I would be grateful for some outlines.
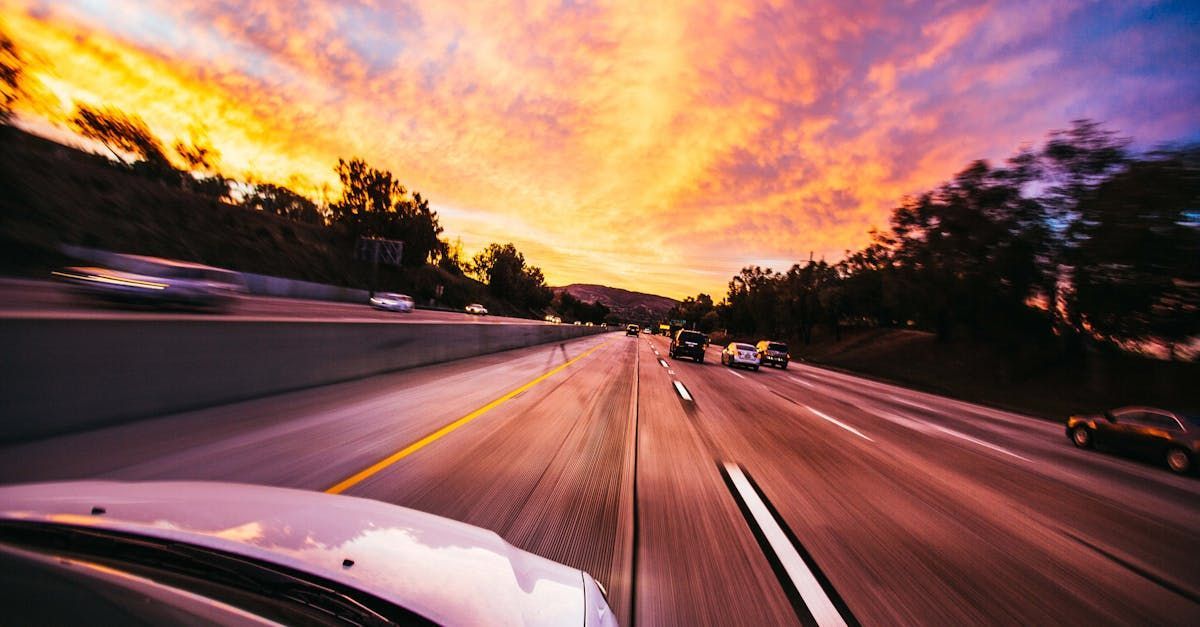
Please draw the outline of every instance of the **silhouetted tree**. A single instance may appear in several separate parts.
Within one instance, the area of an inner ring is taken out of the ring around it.
[[[1200,167],[1200,150],[1194,147],[1187,150],[1158,153],[1149,159],[1131,162],[1126,169],[1088,191],[1074,208],[1078,215],[1068,233],[1073,244],[1065,258],[1073,269],[1068,304],[1078,323],[1078,331],[1118,342],[1160,341],[1166,343],[1174,359],[1176,344],[1200,334]]]
[[[323,224],[323,218],[314,202],[306,197],[286,187],[269,183],[254,184],[251,192],[244,197],[243,204],[246,208],[272,213],[299,222],[311,224]]]
[[[82,136],[98,141],[122,164],[131,165],[126,159],[126,155],[132,155],[142,161],[157,165],[161,164],[170,166],[162,145],[140,117],[126,114],[117,109],[109,107],[100,108],[80,103],[71,119],[71,124]]]
[[[524,256],[510,243],[502,245],[493,243],[475,256],[470,265],[470,272],[489,287],[489,291],[495,296],[528,310],[540,312],[550,304],[553,295],[550,289],[546,287],[544,277],[540,268],[526,265]]]
[[[389,171],[373,168],[361,159],[339,160],[335,170],[342,184],[342,197],[329,205],[331,222],[347,227],[352,235],[380,237],[404,241],[403,260],[405,265],[418,267],[445,251],[445,244],[438,238],[443,230],[438,221],[437,213],[430,208],[428,201],[418,193],[409,196],[407,190]]]
[[[23,94],[21,86],[25,63],[14,42],[5,33],[0,33],[0,124],[7,124],[12,114],[12,108],[15,103]]]

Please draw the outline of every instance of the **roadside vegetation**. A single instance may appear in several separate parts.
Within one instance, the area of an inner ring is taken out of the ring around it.
[[[793,354],[975,398],[986,388],[1000,393],[990,400],[1031,410],[1063,408],[1063,400],[1092,407],[1137,402],[1195,406],[1199,403],[1197,355],[1200,344],[1200,146],[1168,147],[1136,155],[1130,141],[1090,120],[1078,120],[1067,130],[1052,131],[1040,147],[1023,149],[1000,165],[976,160],[936,189],[908,198],[892,211],[889,230],[872,233],[872,243],[835,263],[811,259],[780,271],[755,266],[744,268],[729,281],[726,298],[718,304],[706,293],[685,300],[668,314],[721,339],[770,337],[790,341]]]
[[[243,271],[369,289],[404,291],[421,303],[458,308],[473,302],[484,303],[492,313],[540,318],[549,311],[568,321],[602,322],[608,310],[556,299],[538,267],[529,264],[512,244],[493,244],[470,260],[464,260],[460,242],[447,242],[438,216],[422,193],[407,188],[393,173],[358,158],[341,159],[332,167],[340,182],[339,196],[318,201],[279,183],[235,180],[222,174],[220,151],[198,129],[186,140],[167,146],[137,114],[102,105],[78,103],[69,120],[70,129],[103,149],[104,155],[95,155],[32,136],[10,125],[14,105],[24,96],[23,58],[9,38],[0,33],[0,185],[5,191],[0,200],[5,219],[0,226],[0,263],[6,272],[40,275],[68,261],[57,250],[62,243],[193,261]],[[374,274],[369,263],[355,257],[356,243],[363,237],[404,241],[400,267],[381,265]]]

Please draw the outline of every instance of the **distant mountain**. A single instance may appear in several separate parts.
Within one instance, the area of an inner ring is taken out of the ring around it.
[[[623,319],[647,323],[665,319],[667,312],[679,302],[666,297],[593,284],[572,284],[566,286],[550,288],[556,293],[564,291],[583,302],[600,302]]]

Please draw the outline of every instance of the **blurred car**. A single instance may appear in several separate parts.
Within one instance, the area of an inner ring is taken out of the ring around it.
[[[239,272],[194,263],[149,257],[127,255],[120,257],[129,264],[128,268],[119,269],[96,266],[80,266],[68,267],[51,273],[58,279],[70,284],[75,291],[85,296],[115,303],[146,306],[219,309],[227,308],[237,295],[247,290]]]
[[[617,624],[600,587],[589,574],[513,547],[494,532],[430,514],[367,499],[290,489],[227,483],[173,482],[132,483],[90,481],[0,486],[0,576],[7,598],[26,601],[5,606],[5,624],[448,624],[613,626]]]
[[[573,325],[577,326],[581,326],[583,322],[579,321],[575,321],[574,320]]]
[[[636,336],[640,331],[639,325],[633,324],[629,324],[626,328],[626,332],[627,336]]]
[[[1066,421],[1066,433],[1076,447],[1086,449],[1096,447],[1113,449],[1164,464],[1172,471],[1181,475],[1195,470],[1195,462],[1200,451],[1200,414],[1175,412],[1151,407],[1129,406],[1115,409],[1096,415],[1072,415]]]
[[[545,321],[553,324],[557,324],[561,323],[561,318],[555,315],[549,314],[544,317]]]
[[[705,336],[701,332],[690,330],[679,330],[672,339],[669,348],[669,356],[676,359],[683,357],[688,357],[693,359],[699,363],[703,363],[705,354]]]
[[[481,315],[485,316],[488,315],[488,311],[485,307],[480,304],[470,304],[466,306],[465,311],[466,313],[476,315]]]
[[[647,334],[653,334],[653,331],[651,327],[648,326],[642,329],[642,333]]]
[[[735,342],[728,344],[722,352],[721,358],[722,364],[731,367],[746,367],[754,370],[758,370],[760,365],[760,360],[759,355],[755,346],[748,344]]]
[[[377,309],[410,313],[414,310],[414,302],[412,298],[406,295],[398,293],[382,292],[370,298],[370,304]]]
[[[756,350],[759,355],[760,363],[764,365],[773,366],[783,369],[787,369],[790,357],[786,343],[765,340],[757,342]]]

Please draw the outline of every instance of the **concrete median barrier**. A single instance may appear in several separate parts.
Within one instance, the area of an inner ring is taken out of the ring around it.
[[[170,321],[59,319],[9,319],[0,321],[0,344],[3,348],[0,378],[0,441],[24,440],[354,379],[385,372],[544,343],[558,342],[606,331],[602,328],[567,325],[456,323],[327,323],[272,321]]]

